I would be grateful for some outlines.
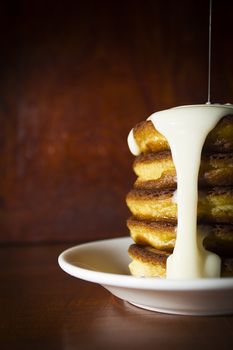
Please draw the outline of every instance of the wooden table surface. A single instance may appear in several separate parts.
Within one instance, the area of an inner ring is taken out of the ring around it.
[[[176,316],[151,312],[137,308],[113,296],[101,286],[76,279],[64,273],[57,264],[57,258],[60,252],[69,247],[67,244],[55,244],[51,245],[40,245],[6,246],[0,248],[1,284],[0,309],[1,315],[0,338],[0,349],[4,350],[27,349],[145,349],[233,349],[233,316],[207,317]]]

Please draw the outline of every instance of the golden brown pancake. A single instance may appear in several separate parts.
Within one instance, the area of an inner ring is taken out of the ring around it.
[[[127,220],[127,226],[130,232],[130,234],[135,243],[142,245],[149,245],[154,248],[164,250],[170,252],[173,250],[175,244],[176,236],[176,224],[167,222],[159,222],[147,220],[138,219],[134,217],[132,217]]]
[[[166,251],[158,250],[150,246],[145,246],[134,244],[129,247],[128,251],[130,258],[131,256],[132,261],[129,265],[129,268],[132,275],[136,277],[155,277],[166,278],[166,260],[170,254]],[[222,257],[221,274],[222,277],[233,277],[233,258],[228,258]]]
[[[161,250],[157,250],[149,246],[143,246],[135,244],[129,246],[128,251],[129,255],[133,261],[129,264],[129,268],[132,275],[136,277],[159,277],[164,278],[166,275],[166,260],[170,254],[166,252]]]
[[[138,177],[134,185],[135,188],[140,189],[175,189],[177,184],[176,177],[176,173],[174,164],[172,160],[172,156],[170,151],[162,151],[164,152],[142,154],[137,157],[134,162],[133,167],[135,173]],[[199,174],[199,186],[203,187],[220,186],[233,186],[233,153],[220,153],[216,154],[201,155],[202,157]]]
[[[129,229],[132,239],[138,244],[143,245],[150,246],[156,249],[163,250],[168,252],[172,252],[174,248],[176,237],[176,224],[169,223],[165,222],[159,222],[144,220],[139,220],[133,217],[127,220],[127,225]],[[210,224],[208,225],[198,225],[198,231],[201,232],[204,238],[203,244],[206,249],[214,252],[219,255],[228,257],[233,255],[233,225],[220,224]]]
[[[221,119],[214,129],[208,135],[203,148],[203,152],[222,153],[226,153],[233,152],[233,115],[228,115]],[[133,130],[133,134],[137,144],[139,148],[142,153],[147,152],[158,152],[171,150],[166,138],[155,129],[153,123],[148,120],[140,123],[135,126]]]
[[[131,212],[136,218],[158,221],[173,222],[173,223],[177,221],[177,205],[175,201],[175,191],[173,190],[156,191],[148,190],[141,190],[135,189],[130,191],[126,198],[127,204]],[[197,215],[199,223],[233,223],[233,188],[224,187],[226,188],[216,187],[210,190],[199,191],[198,206]]]

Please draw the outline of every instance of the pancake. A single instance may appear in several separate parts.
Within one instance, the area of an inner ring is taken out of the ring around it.
[[[142,154],[137,157],[134,162],[133,167],[135,173],[138,177],[134,185],[135,188],[140,189],[175,189],[177,184],[175,167],[172,158],[171,151],[162,151],[164,152]],[[221,153],[215,154],[202,155],[202,157],[199,174],[199,186],[203,187],[224,186],[233,186],[233,153],[227,153],[225,154]]]
[[[136,218],[143,219],[176,223],[177,221],[177,207],[175,195],[177,193],[173,190],[163,190],[158,191],[133,189],[126,197],[126,202],[131,212]],[[226,188],[216,187],[211,189],[199,191],[198,206],[197,211],[198,221],[201,223],[233,223],[233,188],[224,187]]]
[[[170,254],[166,251],[158,250],[149,246],[145,246],[134,244],[129,247],[128,251],[130,258],[131,256],[132,261],[129,265],[129,268],[132,275],[136,277],[155,277],[166,278],[166,263],[167,259]],[[221,272],[221,277],[233,277],[233,258],[228,258],[222,257]]]
[[[166,261],[169,255],[170,254],[164,251],[158,250],[149,246],[142,246],[135,244],[129,246],[128,251],[129,255],[133,261],[129,264],[129,268],[132,275],[136,277],[158,277],[165,278],[166,274]]]
[[[138,220],[136,217],[132,217],[127,220],[127,226],[130,232],[130,234],[135,243],[142,245],[150,245],[154,248],[164,250],[169,252],[173,251],[175,243],[176,237],[176,225],[168,222],[160,222],[145,220]]]
[[[176,173],[175,168],[170,151],[162,151],[164,152],[142,154],[137,157],[136,158],[133,164],[133,169],[135,173],[138,177],[134,185],[135,188],[140,189],[176,189]]]
[[[144,220],[139,220],[133,217],[127,220],[127,226],[130,232],[130,234],[135,243],[142,245],[150,246],[156,249],[166,251],[171,253],[174,248],[176,237],[176,224],[169,223],[165,222],[159,222]],[[207,225],[198,225],[198,231],[201,232],[204,238],[203,244],[206,249],[216,253],[216,254],[227,257],[233,256],[233,225],[219,224]]]
[[[216,126],[209,134],[206,139],[205,143],[203,147],[203,152],[222,153],[228,153],[233,152],[233,115],[229,115],[222,118]],[[155,129],[153,123],[149,120],[137,124],[133,130],[133,134],[137,144],[139,148],[142,153],[149,152],[157,152],[166,151],[170,150],[169,144],[164,136]]]

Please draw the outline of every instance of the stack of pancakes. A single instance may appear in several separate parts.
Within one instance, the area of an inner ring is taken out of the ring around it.
[[[127,195],[126,202],[132,214],[127,223],[131,236],[135,243],[130,246],[128,251],[132,261],[129,266],[131,274],[135,276],[155,277],[166,277],[166,260],[173,250],[175,245],[177,220],[176,187],[177,189],[176,173],[169,145],[165,137],[158,132],[151,121],[147,120],[138,124],[133,130],[134,139],[141,152],[136,158],[133,165],[133,169],[137,176],[133,189]],[[206,249],[220,255],[222,262],[221,276],[233,276],[233,115],[228,115],[220,120],[216,127],[209,133],[203,146],[201,163],[199,172],[198,189],[198,229],[204,236],[203,244]]]

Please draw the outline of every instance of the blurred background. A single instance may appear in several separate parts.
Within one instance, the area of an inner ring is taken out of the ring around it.
[[[124,0],[42,1],[1,1],[0,10],[1,49],[0,62],[0,242],[78,242],[128,235],[125,222],[129,214],[125,201],[125,196],[132,186],[134,179],[132,168],[133,157],[128,150],[126,139],[129,131],[136,123],[145,119],[153,112],[178,105],[202,103],[207,102],[208,36],[209,0],[183,0]],[[233,102],[233,65],[232,24],[233,1],[213,0],[212,61],[212,78],[211,101],[222,103]]]

